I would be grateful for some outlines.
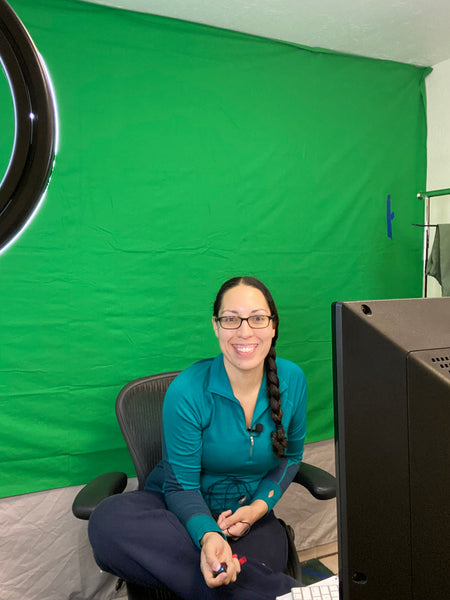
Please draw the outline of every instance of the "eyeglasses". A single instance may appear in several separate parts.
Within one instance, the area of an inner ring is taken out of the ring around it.
[[[274,316],[260,315],[253,315],[249,317],[245,318],[234,316],[228,316],[216,317],[216,321],[219,323],[222,328],[227,329],[238,329],[241,325],[243,321],[247,321],[249,326],[254,329],[261,329],[266,328],[270,325],[270,321],[274,319]]]

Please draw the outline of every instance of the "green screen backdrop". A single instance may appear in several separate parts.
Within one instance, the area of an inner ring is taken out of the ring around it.
[[[60,120],[60,147],[48,193],[40,211],[19,240],[0,257],[0,492],[3,496],[81,483],[108,469],[134,471],[114,416],[114,400],[121,387],[133,378],[183,367],[219,352],[210,321],[214,296],[223,280],[241,273],[257,276],[271,288],[281,316],[278,354],[302,365],[309,382],[308,442],[333,437],[330,303],[337,300],[413,297],[421,294],[422,232],[411,224],[422,219],[422,206],[414,197],[425,184],[426,126],[424,79],[430,69],[326,52],[175,20],[102,7],[73,0],[11,0],[11,4],[28,29],[47,64],[55,86]],[[12,145],[12,103],[5,80],[0,81],[1,115],[0,166],[6,166]],[[388,196],[394,216],[387,219]]]

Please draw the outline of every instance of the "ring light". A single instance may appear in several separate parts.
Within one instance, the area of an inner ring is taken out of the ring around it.
[[[5,174],[0,184],[0,253],[13,243],[33,217],[42,201],[49,182],[55,159],[57,140],[57,119],[53,91],[45,64],[26,29],[16,14],[5,0],[0,0],[0,60],[10,88],[13,100],[15,123],[15,133],[12,154]]]

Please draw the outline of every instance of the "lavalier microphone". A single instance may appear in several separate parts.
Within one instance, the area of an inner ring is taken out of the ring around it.
[[[258,434],[262,432],[263,430],[263,426],[260,422],[253,427],[251,428],[247,428],[247,431],[251,434],[257,433]]]

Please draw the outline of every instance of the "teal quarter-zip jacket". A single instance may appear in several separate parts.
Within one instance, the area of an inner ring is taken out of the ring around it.
[[[145,490],[163,492],[167,506],[185,526],[197,546],[206,531],[222,533],[214,517],[229,508],[233,511],[258,499],[265,500],[270,511],[291,482],[302,459],[306,429],[306,409],[307,387],[304,373],[296,364],[281,358],[276,358],[283,415],[282,420],[288,439],[286,458],[278,459],[273,452],[270,434],[276,429],[271,417],[264,375],[257,399],[250,430],[246,426],[244,411],[234,395],[220,354],[216,358],[199,361],[178,375],[166,393],[163,409],[163,459],[148,477]]]

